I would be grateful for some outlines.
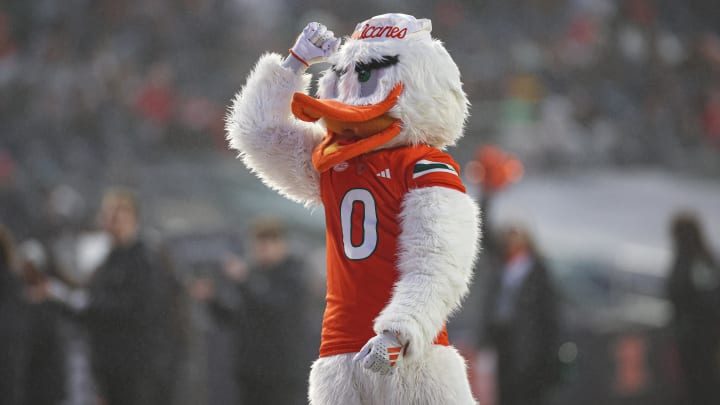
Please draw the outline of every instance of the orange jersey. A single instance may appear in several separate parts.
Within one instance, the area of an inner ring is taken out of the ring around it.
[[[399,275],[396,263],[400,225],[401,204],[406,193],[415,188],[441,186],[466,192],[459,176],[459,167],[450,155],[429,146],[421,145],[382,150],[361,155],[336,165],[321,175],[321,194],[325,211],[327,247],[327,304],[324,316],[320,352],[321,357],[344,353],[357,352],[373,335],[373,321],[390,300],[393,287]],[[447,333],[444,326],[434,343],[448,345]]]

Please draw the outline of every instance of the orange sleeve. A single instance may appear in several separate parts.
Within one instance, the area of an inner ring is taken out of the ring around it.
[[[409,163],[407,167],[407,180],[409,189],[438,186],[450,188],[465,193],[466,190],[461,180],[459,166],[449,154],[440,151],[436,149],[428,148],[425,153],[415,156]]]

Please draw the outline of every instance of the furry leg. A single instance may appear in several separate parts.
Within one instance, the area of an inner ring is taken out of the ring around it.
[[[351,405],[363,405],[358,390],[355,376],[359,371],[358,364],[352,361],[353,353],[348,354],[343,354],[320,358],[313,363],[310,374],[309,381],[309,390],[308,397],[311,405],[332,405],[336,404]]]
[[[367,404],[378,405],[404,405],[408,404],[419,405],[477,405],[472,395],[467,374],[465,361],[453,347],[434,345],[421,357],[405,363],[401,363],[401,367],[389,378],[369,372],[365,374],[371,381],[370,385],[374,387],[372,398]]]
[[[465,360],[454,347],[435,345],[428,353],[424,362],[415,369],[406,373],[402,386],[410,386],[414,381],[419,381],[411,391],[407,397],[398,398],[397,404],[406,403],[434,405],[439,404],[476,405],[477,403],[473,397],[470,387]]]
[[[392,375],[383,376],[364,369],[361,363],[352,362],[353,354],[338,355],[319,359],[313,364],[310,376],[309,400],[311,405],[409,405],[477,405],[470,388],[465,362],[454,347],[434,345],[421,357],[405,363],[401,361],[400,366]]]

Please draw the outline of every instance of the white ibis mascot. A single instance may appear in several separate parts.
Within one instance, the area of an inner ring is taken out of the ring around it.
[[[308,206],[323,205],[326,219],[327,266],[327,300],[318,359],[313,364],[309,379],[309,401],[313,405],[398,404],[458,405],[475,404],[468,381],[465,361],[450,343],[445,326],[449,316],[458,308],[467,292],[478,247],[479,212],[475,203],[465,192],[456,161],[443,150],[461,138],[468,113],[468,102],[462,87],[459,70],[441,42],[431,37],[431,21],[402,14],[383,14],[358,24],[351,36],[341,41],[322,24],[309,23],[285,57],[271,52],[261,57],[233,102],[226,123],[228,141],[248,168],[270,187],[287,197]],[[330,65],[318,81],[318,98],[307,95],[311,77],[304,69],[321,61]]]

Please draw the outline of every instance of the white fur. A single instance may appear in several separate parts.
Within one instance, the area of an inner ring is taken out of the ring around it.
[[[406,360],[423,357],[451,313],[458,309],[468,289],[479,240],[478,208],[471,198],[464,193],[444,187],[430,187],[411,190],[405,197],[400,215],[401,223],[400,247],[397,266],[400,274],[389,303],[375,320],[374,329],[377,334],[387,330],[398,333],[403,343],[409,342]]]
[[[312,151],[319,143],[326,132],[321,125],[299,121],[291,115],[290,102],[293,93],[306,91],[310,80],[310,75],[300,75],[282,67],[280,55],[271,53],[262,56],[249,76],[246,84],[236,96],[226,121],[227,137],[232,148],[238,150],[243,161],[264,183],[293,200],[306,204],[320,204],[319,174],[312,165],[311,157]]]
[[[463,359],[453,347],[435,345],[428,349],[424,357],[413,362],[400,362],[398,368],[393,374],[383,376],[364,369],[361,362],[354,362],[352,353],[320,358],[314,362],[309,378],[309,399],[311,405],[327,405],[332,404],[357,405],[471,405],[476,403],[472,396],[466,371],[466,365]]]

